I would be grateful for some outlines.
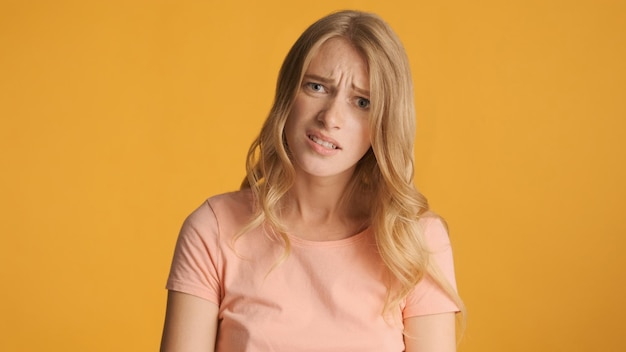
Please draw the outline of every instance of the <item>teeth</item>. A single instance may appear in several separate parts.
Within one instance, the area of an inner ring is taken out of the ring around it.
[[[329,149],[337,149],[337,147],[333,144],[329,142],[324,141],[314,136],[309,136],[310,139],[316,143]]]

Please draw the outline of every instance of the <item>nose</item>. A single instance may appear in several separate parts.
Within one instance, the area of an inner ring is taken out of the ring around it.
[[[344,114],[343,107],[340,100],[335,97],[331,97],[328,101],[323,110],[318,114],[317,119],[325,128],[330,129],[339,129],[342,127]]]

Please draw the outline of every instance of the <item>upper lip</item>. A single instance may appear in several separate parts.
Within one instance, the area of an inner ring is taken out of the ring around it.
[[[332,143],[336,148],[337,149],[342,149],[338,142],[335,140],[325,135],[318,131],[308,131],[306,134],[308,139],[311,135],[326,142]]]

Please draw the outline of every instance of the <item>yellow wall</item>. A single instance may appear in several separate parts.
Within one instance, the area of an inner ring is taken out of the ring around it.
[[[406,45],[413,66],[419,117],[417,181],[434,206],[450,223],[461,293],[469,308],[468,329],[460,351],[625,351],[626,337],[622,330],[626,292],[626,201],[626,7],[623,1],[570,0],[404,1],[288,1],[16,1],[0,1],[0,238],[0,351],[145,351],[158,349],[164,309],[164,285],[177,231],[185,215],[211,194],[236,189],[242,176],[245,152],[270,107],[278,67],[289,46],[311,21],[337,8],[357,8],[378,12],[392,24]]]

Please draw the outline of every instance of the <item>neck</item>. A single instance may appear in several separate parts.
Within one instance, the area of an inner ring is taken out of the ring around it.
[[[362,205],[355,202],[347,192],[349,178],[342,180],[335,178],[304,178],[297,175],[295,183],[286,198],[282,208],[281,214],[285,222],[288,231],[297,236],[313,240],[328,240],[349,237],[363,230],[367,223],[367,219]]]

